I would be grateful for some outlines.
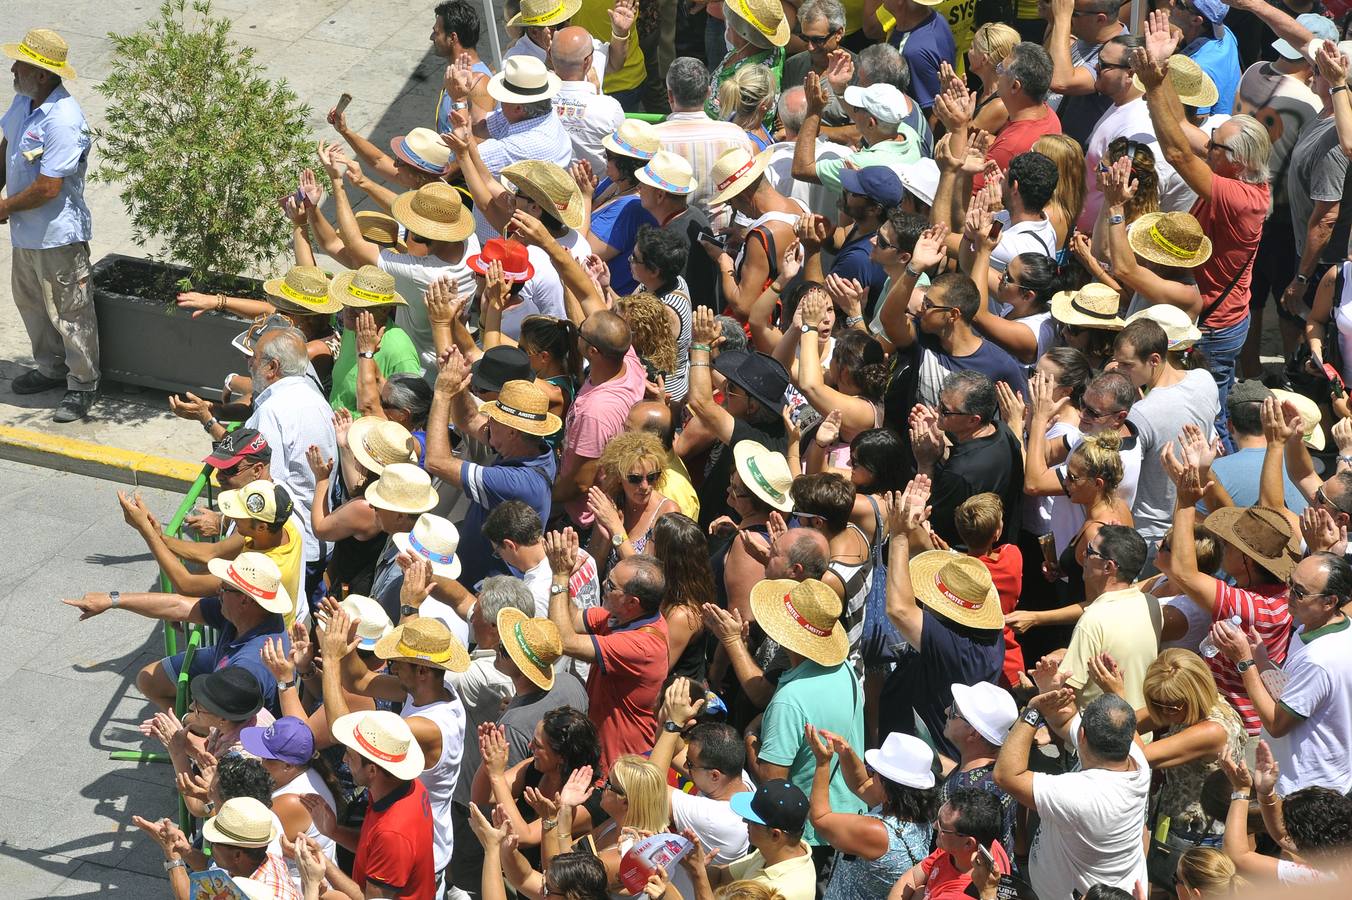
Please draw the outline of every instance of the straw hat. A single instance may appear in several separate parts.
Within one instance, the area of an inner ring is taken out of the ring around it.
[[[211,843],[237,847],[254,848],[266,847],[278,836],[273,814],[263,803],[252,797],[241,796],[232,798],[223,803],[217,815],[203,823],[202,832],[204,838]]]
[[[400,625],[376,643],[374,650],[376,657],[385,660],[399,660],[452,672],[462,673],[468,670],[470,663],[468,651],[451,632],[447,625],[438,619],[419,617]]]
[[[364,416],[351,423],[348,434],[349,449],[355,459],[368,471],[376,475],[382,474],[386,466],[395,463],[416,463],[418,459],[418,444],[409,431],[399,423],[376,416]]]
[[[331,722],[330,729],[335,739],[365,759],[384,769],[397,779],[409,781],[419,776],[425,768],[424,754],[406,722],[395,712],[374,710],[350,713]]]
[[[1203,232],[1196,218],[1186,212],[1156,212],[1140,215],[1128,229],[1128,242],[1134,252],[1143,259],[1165,266],[1188,268],[1200,266],[1210,258],[1212,251],[1212,242]]]
[[[399,225],[393,217],[379,211],[363,210],[354,214],[361,235],[368,240],[379,244],[392,246],[399,252],[405,252],[407,248],[400,236]]]
[[[660,137],[654,125],[640,120],[625,118],[615,131],[601,139],[601,143],[604,148],[615,154],[643,160],[651,160],[661,148]]]
[[[711,205],[723,203],[742,192],[763,173],[770,161],[771,151],[766,150],[754,155],[744,147],[740,146],[728,149],[715,160],[710,176],[715,194],[707,201]],[[732,8],[730,3],[724,8]]]
[[[76,73],[67,60],[69,48],[67,42],[56,32],[48,29],[36,28],[28,31],[21,43],[11,43],[0,45],[0,51],[10,58],[51,72],[65,79],[76,80]]]
[[[1219,92],[1215,83],[1207,73],[1191,58],[1181,54],[1173,54],[1168,61],[1168,76],[1184,106],[1209,107],[1216,103],[1219,97]],[[1133,75],[1133,85],[1139,90],[1145,91],[1144,86],[1137,75]]]
[[[377,642],[392,631],[394,627],[388,615],[378,601],[363,595],[349,594],[338,606],[357,622],[358,649],[373,650]]]
[[[698,187],[691,164],[683,157],[669,151],[661,150],[642,168],[636,171],[635,176],[638,181],[656,189],[672,194],[682,196],[692,194]]]
[[[331,314],[339,311],[343,305],[329,296],[329,279],[322,269],[314,266],[294,266],[282,277],[264,281],[263,289],[275,302],[276,307],[284,311],[306,314]]]
[[[816,579],[808,579],[801,582],[788,579],[768,579],[761,581],[752,588],[750,600],[755,619],[770,637],[787,649],[825,666],[833,666],[845,661],[849,648],[848,636],[839,620],[842,612],[842,602],[833,589]]]
[[[760,443],[749,440],[741,440],[734,447],[734,459],[737,472],[746,488],[767,504],[782,512],[790,511],[793,505],[790,489],[794,478],[784,454],[770,450]]]
[[[933,787],[936,781],[933,769],[934,751],[919,737],[895,732],[888,735],[880,748],[865,750],[865,761],[875,771],[888,780],[897,784],[918,789],[928,789]]]
[[[390,147],[395,156],[404,162],[428,174],[437,175],[445,174],[449,170],[450,149],[440,138],[436,131],[424,127],[412,128],[406,135],[395,136],[390,142]]]
[[[1159,324],[1166,334],[1168,341],[1168,351],[1172,352],[1187,349],[1201,339],[1202,335],[1195,322],[1186,312],[1179,308],[1168,304],[1161,303],[1152,305],[1138,311],[1127,318],[1127,324],[1143,319],[1148,319]]]
[[[1251,507],[1223,507],[1210,514],[1203,523],[1204,529],[1254,560],[1283,582],[1288,578],[1301,558],[1301,538],[1282,513],[1269,507],[1255,506]]]
[[[576,181],[563,169],[555,163],[535,160],[527,160],[504,167],[500,174],[511,181],[517,190],[554,215],[567,227],[573,229],[580,228],[584,221],[584,200]]]
[[[1272,389],[1272,393],[1279,401],[1293,404],[1302,416],[1302,439],[1309,448],[1318,451],[1324,450],[1326,443],[1326,437],[1322,426],[1322,411],[1316,402],[1305,396],[1288,390]]]
[[[507,22],[508,27],[535,27],[557,25],[567,21],[580,9],[583,0],[522,0],[519,13]]]
[[[294,603],[282,581],[280,570],[275,562],[263,553],[249,551],[240,553],[235,559],[212,558],[207,564],[209,572],[227,585],[244,593],[256,601],[262,608],[271,613],[284,615],[293,611]]]
[[[361,308],[395,305],[407,306],[407,300],[397,292],[393,276],[374,265],[366,265],[355,271],[343,272],[332,279],[328,289],[330,298],[346,307]]]
[[[979,559],[956,552],[935,550],[921,553],[911,560],[910,573],[916,598],[932,612],[959,625],[979,629],[1003,629],[1004,618],[989,569]]]
[[[407,463],[396,463],[385,466],[380,478],[368,487],[364,496],[369,505],[395,512],[410,514],[419,514],[429,511],[439,503],[439,496],[432,486],[430,477],[427,472],[416,465]]]
[[[561,87],[561,78],[547,69],[543,61],[527,54],[510,56],[502,62],[502,72],[491,77],[487,86],[487,92],[494,99],[502,103],[528,104],[552,98]]]
[[[724,6],[725,13],[730,13],[754,27],[769,43],[776,47],[784,47],[790,39],[790,29],[779,0],[727,0]]]
[[[557,627],[549,619],[528,617],[518,609],[509,606],[501,609],[498,614],[496,623],[501,645],[518,669],[538,687],[546,691],[552,689],[554,682],[553,664],[562,656],[562,643]]]
[[[531,382],[522,380],[507,381],[499,393],[498,399],[481,404],[480,411],[495,421],[526,434],[542,437],[554,434],[562,425],[561,419],[548,411],[548,400],[543,391]]]
[[[454,188],[440,181],[433,181],[413,191],[406,192],[395,199],[391,206],[392,215],[403,227],[421,237],[443,241],[462,241],[475,231],[474,215],[465,207],[462,195]]]
[[[1077,291],[1065,291],[1056,293],[1052,298],[1051,307],[1053,318],[1060,323],[1077,327],[1119,331],[1126,324],[1119,314],[1120,300],[1119,292],[1108,286],[1094,281]]]
[[[415,554],[430,562],[434,576],[455,579],[459,577],[462,566],[460,558],[456,554],[459,540],[458,529],[447,519],[424,512],[415,523],[411,532],[393,534],[392,540],[400,552]]]

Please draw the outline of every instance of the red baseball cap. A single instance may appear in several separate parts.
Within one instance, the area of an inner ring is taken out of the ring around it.
[[[227,434],[223,439],[213,445],[212,453],[202,461],[218,469],[228,469],[246,458],[253,458],[263,462],[270,462],[272,453],[269,445],[259,432],[253,429],[241,428]]]

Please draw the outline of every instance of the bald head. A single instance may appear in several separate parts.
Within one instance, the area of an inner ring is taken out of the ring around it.
[[[807,111],[806,93],[803,86],[795,86],[784,90],[781,94],[777,104],[777,113],[786,134],[786,138],[790,140],[795,139],[806,117]]]
[[[631,333],[628,323],[618,314],[608,310],[603,310],[594,313],[585,320],[580,330],[585,343],[597,350],[601,355],[618,363],[628,351],[631,343]]]
[[[647,432],[656,435],[668,450],[672,448],[674,437],[674,423],[670,408],[664,403],[653,401],[644,401],[632,407],[626,419],[625,430],[629,432]]]
[[[583,80],[591,64],[594,50],[591,34],[584,28],[579,26],[570,26],[558,31],[554,36],[549,53],[554,70],[564,81],[576,81]]]
[[[778,538],[771,547],[771,554],[765,569],[766,578],[785,578],[800,581],[810,578],[819,579],[823,576],[830,561],[829,543],[823,534],[815,529],[801,528],[791,528]]]

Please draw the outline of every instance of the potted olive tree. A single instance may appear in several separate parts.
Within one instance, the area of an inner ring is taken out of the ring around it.
[[[219,395],[225,374],[240,367],[240,356],[229,342],[247,324],[230,314],[210,312],[195,318],[173,303],[181,289],[260,296],[258,282],[244,275],[270,267],[286,251],[290,230],[276,200],[290,191],[307,150],[306,109],[285,82],[272,83],[254,60],[254,51],[231,40],[228,19],[212,18],[209,0],[163,0],[158,17],[133,34],[109,36],[116,50],[112,72],[96,89],[107,99],[106,124],[94,133],[100,165],[94,180],[117,183],[138,244],[147,248],[148,259],[112,254],[93,266],[94,296],[100,326],[101,362],[106,378],[162,389]]]

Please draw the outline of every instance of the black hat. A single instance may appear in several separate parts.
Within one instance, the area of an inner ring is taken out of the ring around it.
[[[718,354],[713,367],[730,381],[743,389],[763,406],[776,413],[782,410],[785,393],[790,384],[789,375],[781,363],[769,355],[757,351],[729,350]]]
[[[242,722],[250,719],[261,709],[264,703],[262,687],[253,673],[239,666],[228,666],[216,671],[195,676],[191,679],[190,688],[193,699],[205,710],[233,722]]]
[[[272,453],[270,446],[257,430],[246,428],[240,428],[228,434],[213,446],[211,454],[202,461],[218,469],[229,469],[246,458],[250,458],[266,463],[270,462]]]
[[[744,792],[735,794],[729,799],[732,810],[744,820],[794,834],[802,833],[808,816],[808,800],[804,792],[790,781],[783,779],[775,779],[763,782],[755,792]]]
[[[500,392],[507,382],[515,380],[534,381],[535,376],[526,353],[517,347],[495,346],[487,351],[471,365],[471,389],[484,392]]]

